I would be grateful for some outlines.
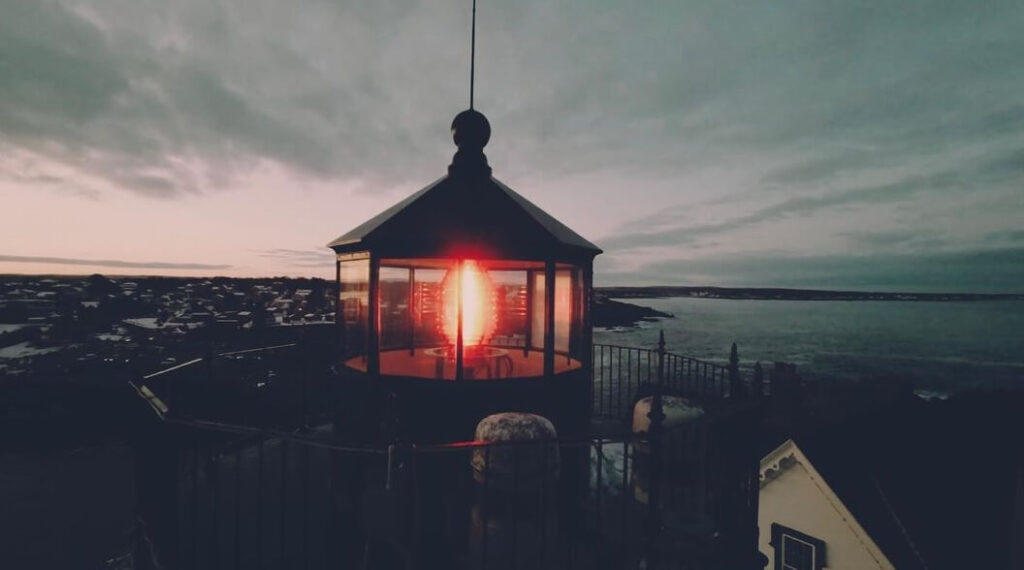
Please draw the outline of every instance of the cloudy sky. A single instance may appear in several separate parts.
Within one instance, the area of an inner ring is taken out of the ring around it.
[[[982,291],[1024,291],[1024,2],[798,0],[768,3],[721,1],[479,0],[476,107],[489,117],[494,132],[487,152],[496,176],[603,248],[597,267],[598,284],[685,284]],[[0,0],[0,272],[211,275],[333,275],[327,242],[443,174],[454,150],[447,129],[454,114],[468,106],[469,0],[302,0]]]

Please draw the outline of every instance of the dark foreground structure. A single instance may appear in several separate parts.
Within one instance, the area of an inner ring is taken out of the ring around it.
[[[762,413],[760,379],[743,380],[735,356],[730,367],[711,365],[656,349],[593,345],[591,337],[592,263],[601,250],[492,177],[483,149],[491,133],[486,117],[472,109],[458,114],[451,128],[458,150],[445,177],[333,241],[339,290],[336,324],[324,336],[273,347],[205,356],[132,383],[149,406],[136,431],[138,506],[142,525],[135,559],[172,568],[600,568],[759,569],[766,560],[757,550],[758,432]]]
[[[140,415],[136,439],[138,508],[141,525],[134,555],[136,569],[152,560],[167,568],[638,568],[642,560],[648,568],[763,568],[763,559],[757,551],[758,431],[761,422],[761,401],[735,366],[725,367],[657,350],[594,345],[591,429],[583,435],[528,441],[463,441],[424,443],[397,439],[387,444],[353,443],[351,434],[337,432],[336,410],[347,406],[344,379],[328,365],[330,346],[320,341],[209,356],[137,382],[138,394],[150,404]],[[667,427],[654,420],[647,431],[630,431],[634,400],[659,390],[666,401],[676,394],[704,413]]]

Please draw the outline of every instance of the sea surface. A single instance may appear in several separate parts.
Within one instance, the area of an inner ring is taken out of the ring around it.
[[[1024,301],[925,302],[915,301],[813,301],[739,300],[676,297],[620,300],[674,314],[674,318],[642,323],[636,328],[595,329],[594,343],[656,347],[659,330],[664,332],[668,351],[716,362],[726,362],[732,342],[737,343],[742,367],[779,361],[796,364],[803,378],[819,381],[831,379],[877,379],[910,381],[921,395],[941,395],[973,388],[988,387],[1024,389]]]

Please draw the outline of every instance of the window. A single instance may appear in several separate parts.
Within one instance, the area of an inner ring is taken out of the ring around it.
[[[821,570],[825,564],[825,542],[790,528],[774,523],[771,528],[771,543],[775,552],[775,560],[774,567],[778,570]]]

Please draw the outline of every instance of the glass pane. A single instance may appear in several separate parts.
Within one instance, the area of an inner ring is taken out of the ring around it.
[[[500,270],[488,272],[495,287],[495,293],[497,316],[497,326],[494,334],[487,344],[496,346],[517,347],[526,347],[527,319],[527,271],[514,271]]]
[[[369,258],[363,259],[341,261],[339,275],[339,317],[341,321],[342,331],[343,352],[349,365],[365,370],[366,364],[367,333],[369,300]]]
[[[573,295],[572,304],[573,308],[571,333],[570,338],[570,353],[574,358],[582,360],[586,357],[584,344],[584,315],[587,309],[585,302],[586,297],[584,287],[583,270],[579,268],[572,269],[573,279]]]
[[[569,350],[570,326],[571,326],[573,289],[572,284],[572,271],[567,269],[559,269],[555,271],[554,338],[555,353],[568,354]]]
[[[443,346],[447,344],[442,331],[440,286],[447,271],[438,269],[431,269],[415,268],[413,272],[414,278],[413,301],[413,321],[415,341],[415,347],[432,347]]]
[[[787,535],[783,535],[783,565],[786,570],[814,570],[814,547],[808,543]]]
[[[410,269],[406,268],[388,267],[381,266],[379,275],[380,291],[380,346],[381,350],[397,348],[411,348],[413,344],[413,328],[410,310]]]
[[[450,343],[445,333],[445,313],[443,287],[446,277],[453,272],[454,262],[445,259],[440,265],[449,267],[445,269],[436,268],[439,264],[435,259],[428,268],[414,267],[413,272],[414,287],[413,294],[413,321],[415,350],[405,368],[398,373],[403,375],[448,380],[454,380],[456,376],[454,351],[452,346],[455,341],[454,334]]]
[[[544,273],[540,271],[530,271],[530,347],[536,349],[543,350],[544,345],[545,321],[545,284]]]

